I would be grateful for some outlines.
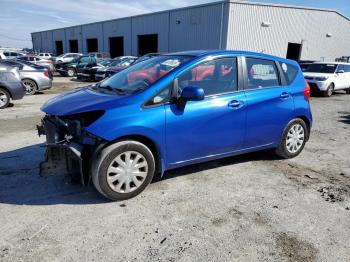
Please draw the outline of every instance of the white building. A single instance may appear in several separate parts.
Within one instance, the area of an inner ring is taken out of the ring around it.
[[[33,49],[45,52],[61,53],[68,52],[109,52],[112,57],[123,55],[140,55],[150,52],[168,52],[201,49],[220,49],[243,50],[261,52],[293,59],[310,60],[332,60],[350,53],[350,20],[339,12],[332,10],[291,6],[231,1],[222,1],[213,3],[117,19],[63,28],[32,33]]]

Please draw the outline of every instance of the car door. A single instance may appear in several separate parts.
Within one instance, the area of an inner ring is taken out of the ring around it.
[[[344,73],[346,77],[346,84],[345,88],[350,88],[350,64],[346,64],[348,65],[344,65]]]
[[[256,57],[246,57],[243,61],[243,68],[245,83],[246,105],[247,116],[246,133],[244,144],[245,148],[267,147],[277,143],[287,123],[292,119],[294,112],[294,104],[290,86],[284,85],[282,83],[279,64],[272,60],[258,58]],[[284,63],[283,68],[288,66]]]
[[[335,88],[336,90],[343,89],[347,87],[347,76],[345,72],[345,68],[343,64],[339,64],[337,67],[335,77]]]
[[[188,101],[182,109],[177,103],[165,104],[166,116],[166,135],[167,163],[169,167],[175,167],[187,162],[195,162],[231,152],[236,151],[241,149],[243,141],[245,129],[245,119],[246,115],[244,103],[245,99],[244,92],[239,89],[238,61],[237,57],[226,57],[207,62],[202,62],[183,71],[175,78],[174,83],[181,90],[188,86],[196,86],[204,89],[205,99],[201,101]]]

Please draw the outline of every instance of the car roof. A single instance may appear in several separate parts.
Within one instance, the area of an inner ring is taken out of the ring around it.
[[[337,65],[341,64],[350,65],[350,63],[340,62],[329,62],[325,61],[327,62],[316,62],[313,64],[333,64]]]
[[[287,61],[290,63],[297,64],[297,62],[293,60],[290,60],[283,58],[262,53],[252,52],[248,51],[234,50],[194,50],[190,51],[186,51],[170,53],[166,54],[167,55],[180,55],[197,56],[195,57],[204,56],[208,56],[213,55],[211,56],[228,55],[249,56],[257,56],[262,58],[280,61]]]

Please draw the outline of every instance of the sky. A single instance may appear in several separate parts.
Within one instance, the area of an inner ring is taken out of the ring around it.
[[[32,48],[30,32],[40,31],[105,20],[170,9],[192,5],[213,2],[218,0],[135,0],[61,0],[57,1],[47,0],[0,0],[0,47],[25,47]],[[350,18],[350,5],[349,0],[281,0],[258,0],[250,2],[257,2],[281,4],[307,6],[337,10]]]

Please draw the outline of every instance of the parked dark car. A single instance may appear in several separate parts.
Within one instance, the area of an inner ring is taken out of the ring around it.
[[[78,79],[87,80],[93,80],[95,71],[93,68],[94,67],[95,67],[100,63],[105,60],[111,60],[109,59],[101,58],[97,58],[96,55],[92,54],[94,55],[85,55],[80,57],[77,63],[76,68],[76,74]]]
[[[79,79],[83,79],[91,81],[96,81],[96,78],[95,78],[97,70],[99,69],[108,67],[113,61],[113,59],[107,59],[109,60],[104,60],[91,67],[90,66],[86,66],[80,70],[78,75]]]
[[[0,109],[6,108],[12,100],[17,100],[22,99],[25,94],[25,89],[21,82],[21,79],[18,72],[18,69],[16,68],[11,67],[3,65],[0,65]]]
[[[115,74],[115,73],[119,72],[135,63],[137,59],[137,57],[129,56],[123,56],[121,57],[115,58],[113,62],[108,65],[107,67],[103,67],[98,69],[95,74],[95,79],[96,81],[100,81]]]
[[[56,71],[60,73],[61,76],[67,76],[72,77],[76,76],[76,67],[78,62],[80,58],[80,57],[74,59],[70,62],[57,63],[55,67],[56,67]]]
[[[309,102],[310,96],[310,89],[298,64],[294,61],[259,53],[226,50],[224,51],[191,51],[162,55],[136,64],[97,84],[74,90],[46,102],[41,109],[47,114],[38,128],[39,134],[46,134],[47,143],[45,160],[39,168],[42,175],[70,174],[78,177],[85,185],[91,181],[97,190],[104,196],[113,200],[124,200],[135,196],[142,192],[157,174],[162,176],[166,170],[197,163],[260,150],[274,150],[281,158],[293,158],[300,154],[309,138],[312,125],[312,116]]]

